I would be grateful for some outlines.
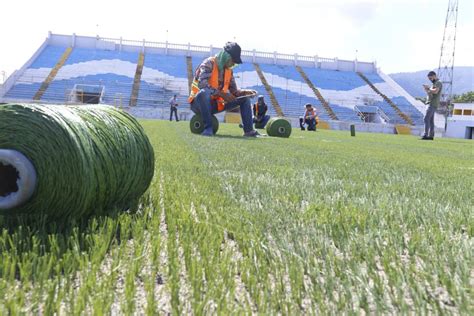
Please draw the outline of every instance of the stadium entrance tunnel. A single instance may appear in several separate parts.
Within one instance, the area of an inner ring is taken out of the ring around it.
[[[98,104],[100,100],[100,94],[96,94],[88,93],[89,94],[84,94],[82,98],[82,103],[89,104]]]
[[[18,192],[18,186],[17,182],[19,178],[19,173],[17,169],[13,166],[9,164],[0,162],[0,197],[5,197],[13,193]]]
[[[103,95],[104,91],[104,87],[99,85],[94,85],[76,84],[71,92],[70,101],[86,104],[99,104]]]

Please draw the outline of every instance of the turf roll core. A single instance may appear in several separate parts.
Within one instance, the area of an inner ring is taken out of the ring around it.
[[[46,214],[53,218],[60,217],[79,217],[103,213],[115,209],[125,210],[147,190],[153,176],[154,168],[154,155],[152,146],[139,123],[132,117],[126,113],[109,106],[90,105],[76,106],[29,104],[0,104],[0,184],[0,215],[25,214]]]
[[[288,138],[291,135],[292,129],[290,122],[283,118],[275,117],[276,118],[271,118],[267,124],[266,129],[266,131],[269,136],[278,137]]]
[[[201,134],[204,130],[204,123],[201,115],[200,114],[196,114],[191,118],[190,123],[190,128],[192,133],[197,134]],[[213,130],[214,134],[216,134],[218,130],[219,126],[219,122],[217,118],[213,115],[212,116],[212,122]]]
[[[4,149],[0,149],[0,209],[11,209],[19,206],[28,201],[33,194],[36,188],[36,183],[37,179],[36,175],[36,171],[32,163],[21,153],[14,150]]]

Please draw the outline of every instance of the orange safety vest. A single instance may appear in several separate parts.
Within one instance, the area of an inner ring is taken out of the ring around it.
[[[313,107],[311,111],[306,110],[305,113],[305,119],[308,117],[306,116],[313,115],[315,116],[316,124],[320,123],[319,122],[319,117],[316,115],[315,110]]]
[[[209,86],[215,89],[220,90],[225,93],[228,93],[229,89],[230,82],[232,77],[232,69],[224,69],[224,83],[222,89],[219,89],[219,73],[218,68],[216,64],[216,57],[212,57],[213,67],[211,75],[208,81],[209,82]],[[199,91],[200,91],[199,86],[199,82],[196,75],[193,81],[188,101],[190,103],[192,102]],[[211,99],[217,101],[217,108],[218,112],[224,111],[225,106],[225,102],[223,98],[218,96],[211,96]]]
[[[306,110],[305,113],[305,120],[308,116],[312,116],[316,114],[315,113],[314,108],[310,110]]]

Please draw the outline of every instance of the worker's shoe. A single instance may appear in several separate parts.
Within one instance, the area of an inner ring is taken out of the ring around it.
[[[422,136],[424,137],[420,138],[420,140],[434,140],[434,137]]]
[[[203,136],[211,137],[214,136],[213,129],[211,128],[207,128],[209,129],[205,129],[201,134]]]
[[[250,130],[252,131],[246,132],[242,135],[245,137],[257,137],[261,136],[259,132],[255,130]]]

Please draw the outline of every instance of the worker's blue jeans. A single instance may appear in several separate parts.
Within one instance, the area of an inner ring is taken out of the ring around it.
[[[211,89],[205,88],[200,90],[196,96],[191,104],[191,110],[195,113],[197,113],[201,115],[203,119],[205,129],[212,129],[212,114],[218,113],[217,108],[217,102],[212,100],[211,99]],[[251,104],[249,98],[242,98],[225,104],[225,110],[231,110],[240,107],[240,111],[243,125],[245,133],[253,130],[253,126]]]
[[[256,129],[257,128],[261,128],[261,129],[265,128],[266,125],[270,119],[270,116],[268,115],[266,115],[260,118],[254,117],[253,121],[254,121]]]
[[[307,128],[308,131],[315,131],[316,129],[316,119],[314,118],[309,119],[307,118],[300,117],[300,125],[301,129],[305,129],[304,128],[305,123],[308,127]]]

